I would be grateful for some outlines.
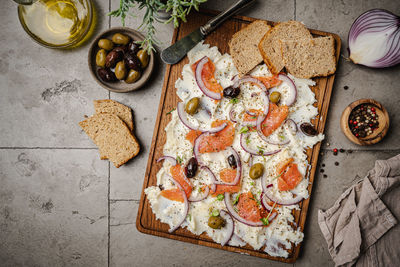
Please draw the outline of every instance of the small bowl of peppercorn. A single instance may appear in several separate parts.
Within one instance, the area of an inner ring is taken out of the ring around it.
[[[370,145],[375,144],[382,140],[388,131],[389,125],[389,117],[387,111],[379,102],[372,99],[362,99],[355,101],[346,107],[341,116],[341,129],[349,140],[358,145]]]
[[[150,54],[145,50],[141,48],[139,42],[144,40],[144,36],[136,31],[126,27],[115,27],[107,30],[101,33],[92,43],[88,54],[88,61],[89,69],[94,79],[103,87],[108,90],[115,92],[127,92],[135,90],[143,86],[149,79],[154,67],[154,54],[152,50]]]

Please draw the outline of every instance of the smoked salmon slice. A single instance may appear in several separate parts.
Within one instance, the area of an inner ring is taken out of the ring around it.
[[[239,216],[247,220],[254,222],[258,222],[263,218],[267,217],[268,216],[267,212],[263,209],[260,208],[254,196],[251,192],[247,192],[240,194],[240,196],[237,205],[238,212]]]
[[[232,122],[231,122],[227,120],[217,120],[213,122],[212,123],[211,127],[216,127],[224,123],[227,123],[227,125],[223,130],[212,135],[207,136],[202,139],[199,145],[199,152],[202,153],[209,153],[222,151],[226,149],[227,147],[232,145],[234,140],[235,129]]]
[[[186,140],[188,140],[193,146],[194,144],[194,142],[199,135],[201,135],[202,132],[201,131],[191,130],[186,134]]]
[[[203,69],[201,75],[203,81],[206,88],[213,92],[220,93],[222,97],[223,87],[219,84],[214,75],[215,70],[215,66],[213,62],[208,58],[206,59],[208,59],[207,63],[204,64]],[[201,59],[191,65],[191,67],[194,74],[195,74],[196,68],[198,64]]]
[[[278,107],[276,104],[270,102],[269,111],[265,119],[262,123],[261,125],[262,131],[265,136],[268,136],[272,134],[286,119],[289,113],[289,109],[288,106],[284,105]]]
[[[258,119],[256,118],[263,113],[263,111],[254,109],[249,109],[248,111],[255,114],[256,115],[250,115],[247,113],[246,112],[243,116],[243,121],[246,122],[254,122]]]
[[[215,193],[212,194],[212,196],[216,196],[220,194],[224,194],[226,192],[231,193],[235,193],[240,191],[240,182],[236,185],[222,185],[220,184],[216,185],[216,189]],[[219,174],[221,180],[227,183],[231,182],[235,179],[237,170],[226,168],[222,170],[221,170]]]
[[[293,189],[301,182],[303,178],[300,172],[299,173],[298,167],[296,163],[293,163],[293,158],[291,158],[277,165],[276,169],[279,176],[278,179],[278,189],[281,191],[288,191]]]
[[[253,77],[255,78],[262,82],[267,89],[268,89],[272,88],[281,84],[282,82],[278,77],[278,75],[272,75],[274,76],[266,77]]]
[[[192,186],[187,178],[184,173],[182,166],[178,164],[176,165],[171,167],[170,170],[172,176],[182,187],[187,197],[190,197],[190,195],[192,191]],[[161,191],[161,195],[166,198],[175,201],[184,202],[184,200],[181,191],[177,188],[173,188],[175,189],[171,189],[163,190]]]

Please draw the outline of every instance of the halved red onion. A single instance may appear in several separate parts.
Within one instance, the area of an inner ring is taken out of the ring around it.
[[[236,172],[236,176],[232,182],[230,182],[216,181],[215,184],[232,185],[236,185],[238,184],[241,177],[242,171],[242,165],[241,160],[239,155],[234,148],[230,147],[227,147],[227,148],[234,157],[237,164]]]
[[[239,216],[239,214],[235,211],[235,207],[234,209],[230,196],[230,193],[226,192],[224,194],[224,201],[227,209],[231,216],[237,220],[238,221],[246,225],[253,227],[260,227],[264,226],[263,222],[255,222],[247,220]]]
[[[260,153],[260,151],[253,149],[248,147],[245,140],[249,133],[242,133],[240,137],[240,144],[243,150],[252,155],[257,156],[268,156],[273,155],[280,152],[282,150],[280,149],[272,151],[263,151],[263,153]]]
[[[213,194],[216,190],[216,186],[215,182],[217,181],[215,174],[208,168],[210,167],[205,166],[201,166],[202,169],[206,171],[210,175],[212,182],[212,184],[210,186],[211,192],[213,192]]]
[[[263,83],[259,80],[251,76],[247,75],[246,75],[234,83],[233,87],[238,87],[242,84],[248,82],[249,82],[258,86],[261,90],[266,91],[267,91],[267,89]]]
[[[292,133],[293,134],[295,134],[298,130],[296,123],[291,119],[286,119],[285,123],[283,124],[286,124],[289,129]]]
[[[193,195],[192,193],[188,199],[188,201],[193,202],[198,202],[203,200],[207,198],[209,194],[210,189],[209,188],[207,185],[204,190],[203,190],[201,194],[200,193],[197,197],[193,197]]]
[[[234,118],[235,112],[233,108],[233,106],[232,106],[229,113],[229,118],[232,122],[237,123],[237,120]]]
[[[245,246],[247,244],[244,240],[243,242],[243,239],[238,236],[237,234],[233,233],[233,234],[230,240],[230,245],[231,243],[231,242],[238,243],[239,246]]]
[[[220,131],[224,129],[227,125],[227,123],[224,123],[216,127],[208,129],[203,128],[199,126],[195,126],[187,119],[187,115],[184,109],[184,106],[182,102],[178,102],[177,106],[177,110],[178,116],[181,122],[187,127],[192,130],[200,131],[202,132],[215,133]]]
[[[222,97],[220,93],[214,92],[208,89],[205,85],[203,80],[202,79],[202,73],[204,65],[208,62],[209,58],[206,56],[204,56],[199,62],[196,67],[195,72],[195,79],[197,84],[202,92],[207,96],[215,100],[220,100]]]
[[[287,206],[294,205],[298,203],[303,200],[303,197],[299,195],[291,199],[282,199],[278,197],[275,197],[272,193],[270,189],[266,189],[268,190],[264,191],[265,196],[272,201],[278,203],[276,204]]]
[[[184,201],[184,208],[183,212],[184,214],[182,218],[177,225],[167,231],[170,233],[174,232],[177,228],[179,228],[182,223],[186,220],[188,213],[189,209],[189,205],[187,197],[185,192],[182,187],[172,176],[168,175],[167,175],[169,179],[171,179],[174,184],[181,190]]]
[[[231,239],[234,232],[234,222],[232,217],[228,212],[224,210],[220,210],[219,215],[224,219],[226,223],[224,227],[226,227],[227,234],[223,239],[221,242],[221,245],[224,246],[228,243],[230,239]]]
[[[156,162],[158,163],[159,162],[165,160],[169,162],[170,162],[171,165],[174,166],[177,164],[177,160],[174,157],[170,156],[163,156],[159,158],[158,158]]]
[[[282,73],[281,72],[278,76],[278,78],[288,85],[289,87],[288,97],[281,101],[282,103],[288,106],[290,106],[296,101],[297,95],[297,89],[293,81],[286,75]]]

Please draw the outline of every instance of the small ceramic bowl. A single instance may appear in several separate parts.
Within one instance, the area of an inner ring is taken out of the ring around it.
[[[103,38],[111,40],[112,36],[116,33],[120,33],[129,36],[132,40],[139,41],[144,40],[144,36],[140,33],[136,31],[126,27],[114,27],[116,28],[111,28],[101,33],[92,43],[89,50],[88,57],[88,63],[90,72],[93,78],[97,81],[99,85],[108,90],[114,92],[118,92],[122,93],[132,91],[141,88],[149,79],[154,68],[154,55],[153,51],[151,52],[148,65],[143,71],[139,80],[133,83],[129,84],[124,82],[123,80],[114,82],[105,82],[101,80],[96,71],[100,68],[96,64],[96,55],[99,49],[98,45],[98,41]]]
[[[342,114],[341,119],[340,125],[343,132],[348,139],[354,143],[360,145],[370,145],[375,144],[382,140],[386,134],[389,128],[390,123],[388,114],[385,108],[378,102],[372,99],[361,99],[351,103],[351,104],[346,107]],[[360,138],[356,137],[351,131],[349,125],[349,117],[354,108],[362,104],[368,104],[374,106],[378,119],[379,124],[378,128],[373,131],[372,134],[365,136],[367,137]]]

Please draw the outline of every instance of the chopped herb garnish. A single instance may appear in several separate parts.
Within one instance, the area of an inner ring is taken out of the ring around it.
[[[222,201],[224,199],[224,195],[222,194],[218,194],[217,196],[217,200]]]
[[[253,186],[255,185],[255,182],[251,182],[250,185]]]
[[[189,220],[190,222],[191,220],[191,214],[188,214],[187,216]]]
[[[285,171],[286,170],[283,171],[277,176],[272,179],[275,180],[275,179],[280,177]]]
[[[198,190],[199,194],[200,193],[203,191],[201,187],[199,187]]]
[[[234,207],[235,212],[239,213],[238,212],[238,209]]]
[[[168,115],[172,113],[176,108],[171,109],[169,112],[165,113]]]
[[[180,156],[177,156],[176,161],[177,159],[178,164],[181,164],[183,160],[182,159]]]
[[[247,146],[250,142],[250,140],[247,136],[246,141],[245,139]]]
[[[261,203],[256,197],[255,200],[257,202],[258,206],[261,206]]]
[[[239,200],[240,194],[237,194],[234,201],[233,200],[233,205],[236,205],[237,204]]]
[[[263,155],[264,151],[262,147],[258,146],[256,147],[259,149],[258,154]]]
[[[279,135],[279,137],[282,141],[283,140],[285,139],[284,135]]]
[[[219,214],[219,210],[214,209],[211,214],[211,216],[217,217],[218,215],[219,217],[220,212]]]
[[[268,225],[269,223],[268,218],[262,218],[260,219],[264,225]]]
[[[240,101],[236,98],[232,98],[230,101],[230,103],[235,104],[239,102]]]
[[[245,126],[241,128],[240,131],[241,135],[243,133],[247,133],[249,130],[250,129],[246,126]]]

